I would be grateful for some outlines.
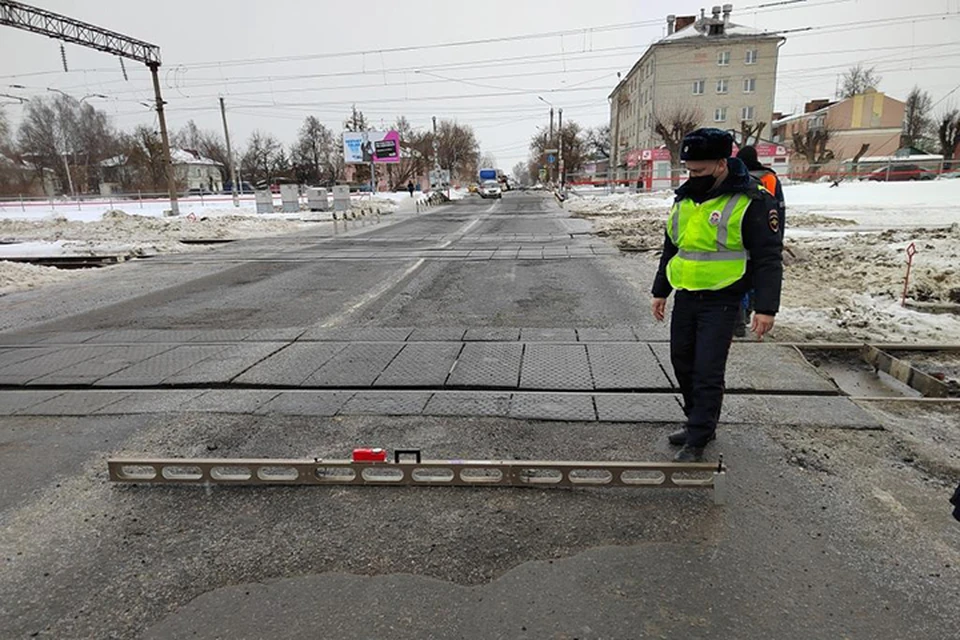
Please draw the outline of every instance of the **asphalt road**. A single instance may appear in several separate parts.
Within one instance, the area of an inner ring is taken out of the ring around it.
[[[127,415],[6,415],[0,419],[0,636],[6,638],[649,638],[949,638],[960,628],[960,536],[948,513],[949,472],[901,462],[892,431],[849,431],[826,414],[815,427],[758,423],[724,427],[710,454],[722,453],[731,470],[729,504],[715,506],[708,491],[659,489],[511,489],[324,487],[286,488],[115,486],[107,482],[105,459],[112,455],[267,457],[342,456],[354,446],[417,447],[437,458],[664,459],[672,453],[664,438],[675,425],[534,420],[503,417],[364,415],[311,416],[242,411],[239,404],[202,412],[180,411],[175,404],[161,411]],[[636,334],[664,335],[646,311],[653,257],[617,255],[545,195],[508,193],[501,203],[471,199],[428,212],[295,237],[237,243],[206,252],[157,258],[108,270],[76,287],[15,297],[0,313],[0,326],[67,336],[126,330],[319,330],[342,327],[590,329],[631,327]],[[151,387],[131,393],[171,395]],[[0,400],[10,402],[14,392],[0,390]],[[885,426],[891,416],[872,412]]]

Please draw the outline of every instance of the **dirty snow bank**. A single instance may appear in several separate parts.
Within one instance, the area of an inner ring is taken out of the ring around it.
[[[0,258],[0,296],[17,291],[32,289],[48,284],[63,282],[80,277],[84,274],[77,270],[64,270],[51,267],[5,261]]]

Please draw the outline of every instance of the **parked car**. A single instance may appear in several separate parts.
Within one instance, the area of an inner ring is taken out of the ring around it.
[[[868,174],[867,179],[873,181],[901,181],[924,180],[930,180],[936,177],[935,173],[915,165],[905,164],[893,164],[877,169]]]
[[[251,194],[255,193],[255,189],[251,183],[246,181],[240,181],[238,184],[238,194]],[[224,183],[222,192],[225,194],[232,194],[232,183],[228,181]]]
[[[483,198],[502,198],[502,191],[499,183],[494,180],[485,180],[480,186],[478,191],[480,196]]]

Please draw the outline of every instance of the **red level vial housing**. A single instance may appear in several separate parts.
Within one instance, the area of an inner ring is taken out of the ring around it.
[[[352,458],[353,462],[366,462],[370,463],[375,462],[386,462],[387,458],[387,451],[382,448],[357,448],[353,450]]]

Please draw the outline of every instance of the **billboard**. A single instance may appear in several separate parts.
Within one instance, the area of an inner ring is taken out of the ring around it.
[[[384,132],[380,131],[365,131],[361,132],[343,132],[343,147],[345,164],[396,163],[400,161],[400,139],[397,131]]]

